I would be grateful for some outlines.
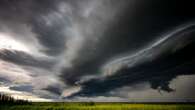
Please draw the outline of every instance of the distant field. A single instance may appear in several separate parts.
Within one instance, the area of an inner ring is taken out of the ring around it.
[[[33,103],[30,105],[11,105],[13,106],[5,105],[0,105],[0,110],[195,110],[195,105],[191,104],[137,104],[119,103],[94,103],[90,102],[92,103]]]

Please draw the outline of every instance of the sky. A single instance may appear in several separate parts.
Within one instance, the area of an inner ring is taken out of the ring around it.
[[[195,15],[193,11],[195,7],[189,1],[167,0],[94,0],[0,0],[0,93],[4,94],[8,94],[16,98],[34,101],[84,101],[145,102],[174,102],[195,101],[195,97],[193,93],[195,92],[195,54],[193,51],[195,47]]]

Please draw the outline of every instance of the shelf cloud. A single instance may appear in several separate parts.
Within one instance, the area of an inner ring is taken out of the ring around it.
[[[151,0],[146,1],[128,0],[119,1],[115,0],[60,0],[56,1],[52,0],[1,0],[0,5],[0,93],[8,93],[11,95],[41,101],[87,101],[91,100],[96,101],[182,101],[189,99],[189,94],[193,95],[192,92],[187,92],[187,90],[194,91],[192,88],[194,77],[194,64],[195,62],[193,50],[195,46],[195,16],[193,13],[194,7],[190,3],[185,1]],[[180,84],[185,81],[185,86],[171,86],[175,84]],[[150,99],[151,94],[155,94],[154,99]],[[142,99],[135,99],[141,95]],[[195,101],[194,96],[191,101]],[[179,96],[183,99],[178,100]]]

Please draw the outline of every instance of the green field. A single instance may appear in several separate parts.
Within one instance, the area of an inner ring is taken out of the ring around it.
[[[191,104],[137,104],[119,103],[94,103],[90,102],[92,103],[33,103],[29,105],[11,105],[13,106],[7,105],[0,105],[0,110],[195,110],[195,105]]]

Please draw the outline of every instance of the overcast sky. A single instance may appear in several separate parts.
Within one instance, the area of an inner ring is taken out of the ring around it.
[[[195,97],[193,93],[195,92],[195,74],[195,54],[193,51],[195,47],[195,17],[193,3],[184,1],[168,0],[143,0],[141,1],[135,0],[44,0],[0,0],[0,93],[10,94],[14,97],[36,101],[126,101],[130,102],[141,101],[195,101]]]

